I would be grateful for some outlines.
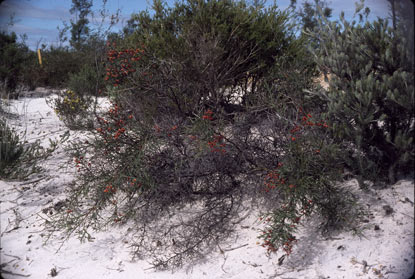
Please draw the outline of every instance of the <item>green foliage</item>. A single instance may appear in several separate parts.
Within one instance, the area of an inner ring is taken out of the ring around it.
[[[53,108],[55,112],[59,117],[65,124],[65,125],[71,129],[79,129],[89,127],[90,129],[93,125],[90,115],[90,112],[92,108],[93,100],[91,96],[80,94],[75,91],[70,90],[66,90],[57,96],[48,99],[48,104]]]
[[[69,80],[67,83],[67,87],[83,96],[93,96],[97,95],[97,89],[102,82],[102,77],[100,73],[97,74],[97,70],[88,64],[84,64],[79,72],[70,75]]]
[[[300,118],[298,122],[290,131],[288,135],[289,142],[285,149],[286,153],[275,168],[269,170],[264,180],[264,191],[268,193],[277,192],[279,197],[278,206],[263,214],[260,219],[266,225],[259,237],[263,240],[262,246],[267,248],[268,252],[274,252],[281,248],[288,256],[292,251],[293,247],[297,241],[295,235],[301,223],[313,214],[321,217],[321,228],[323,233],[330,233],[334,230],[345,229],[356,230],[364,213],[361,207],[357,204],[357,200],[349,189],[342,188],[338,184],[342,179],[343,161],[341,151],[341,147],[330,138],[327,123],[319,122],[310,115],[300,110]]]
[[[127,48],[140,46],[144,51],[140,64],[131,78],[135,81],[131,83],[124,83],[123,87],[134,85],[133,90],[127,90],[135,97],[130,97],[131,106],[145,111],[153,107],[158,115],[165,113],[183,116],[190,116],[210,107],[229,113],[241,108],[232,103],[232,96],[225,94],[226,87],[233,95],[239,87],[243,89],[242,105],[255,98],[256,87],[265,76],[270,76],[271,70],[283,64],[276,65],[275,60],[284,58],[286,62],[294,60],[297,48],[294,35],[286,31],[288,14],[280,11],[275,7],[250,6],[243,1],[189,1],[185,3],[177,3],[174,8],[166,9],[159,0],[154,2],[155,15],[151,17],[146,11],[133,16],[134,21],[130,25],[136,28],[131,36],[127,36],[125,44],[116,47]],[[273,78],[284,79],[283,74]],[[250,83],[253,90],[246,90]]]
[[[68,49],[64,47],[54,47],[52,46],[48,48],[41,48],[42,58],[42,66],[39,65],[37,55],[35,52],[31,52],[30,58],[23,72],[23,83],[33,89],[38,86],[58,88],[62,88],[65,87],[71,75],[77,73],[85,61],[82,54]]]
[[[302,3],[302,7],[297,10],[295,14],[297,20],[301,22],[302,28],[304,30],[313,30],[318,27],[318,20],[324,18],[329,19],[332,15],[332,8],[328,7],[327,1],[322,0],[314,0],[314,3],[310,3],[309,1],[305,1]],[[296,0],[291,0],[290,8],[296,9]]]
[[[0,82],[2,85],[2,90],[5,90],[7,92],[11,92],[15,90],[21,81],[21,74],[24,68],[24,63],[28,60],[29,52],[28,48],[24,44],[17,42],[17,37],[15,33],[9,34],[1,30],[0,35]]]
[[[9,168],[13,167],[23,153],[23,147],[20,141],[19,137],[14,130],[9,127],[4,120],[0,120],[0,177],[4,177],[7,173]]]
[[[255,197],[263,204],[270,204],[273,234],[264,236],[274,247],[282,246],[293,237],[292,220],[315,213],[322,216],[324,228],[328,230],[354,224],[353,220],[358,220],[359,212],[352,210],[355,200],[352,195],[337,185],[340,180],[343,163],[339,154],[342,146],[330,139],[325,122],[318,121],[306,114],[298,115],[298,107],[317,113],[325,108],[304,94],[303,89],[313,89],[313,78],[316,74],[315,63],[308,58],[306,37],[296,38],[288,26],[289,13],[278,11],[275,6],[266,9],[256,1],[252,6],[243,1],[190,1],[177,3],[173,8],[165,8],[160,0],[153,3],[154,15],[144,12],[133,16],[123,36],[112,36],[113,41],[108,42],[105,80],[112,105],[107,112],[97,117],[92,137],[72,145],[74,161],[79,176],[65,203],[65,209],[48,220],[48,226],[65,230],[68,234],[77,233],[81,239],[88,239],[92,230],[99,230],[106,226],[133,222],[135,241],[132,245],[135,255],[152,257],[155,268],[175,267],[206,253],[208,249],[231,233],[246,200]],[[74,79],[75,84],[82,84],[90,72],[86,70]],[[75,97],[66,106],[73,105]],[[65,106],[64,98],[59,102]]]
[[[43,170],[39,165],[40,162],[50,156],[56,148],[60,141],[50,141],[50,145],[48,148],[44,148],[38,141],[31,143],[22,140],[22,139],[14,129],[10,128],[5,120],[0,120],[0,179],[26,179],[32,174],[41,172]],[[67,135],[62,137],[60,142],[64,142],[67,138]]]
[[[85,43],[88,39],[89,35],[89,29],[88,25],[89,21],[88,16],[91,12],[92,0],[72,0],[72,6],[70,10],[70,14],[76,14],[77,18],[76,20],[71,21],[71,36],[70,43],[73,48],[80,50]]]
[[[364,152],[364,157],[357,155],[360,166],[373,166],[373,168],[361,168],[357,171],[362,175],[367,177],[371,174],[375,176],[388,176],[391,183],[395,181],[397,169],[405,173],[412,171],[414,159],[414,147],[413,143],[414,123],[413,109],[414,99],[414,72],[413,52],[410,52],[408,41],[402,34],[388,26],[388,22],[381,19],[369,23],[355,25],[348,23],[342,16],[341,20],[342,26],[338,23],[325,21],[318,35],[313,33],[309,33],[320,40],[321,48],[316,51],[318,65],[323,71],[332,73],[329,91],[325,94],[325,98],[328,102],[328,110],[327,114],[331,119],[335,133],[340,139],[344,139],[354,144],[355,148]],[[378,167],[378,171],[373,170]]]

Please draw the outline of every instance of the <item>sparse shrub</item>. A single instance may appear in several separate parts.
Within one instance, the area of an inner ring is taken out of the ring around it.
[[[321,217],[321,228],[323,233],[329,233],[341,229],[350,229],[356,231],[362,218],[365,214],[363,208],[357,203],[357,199],[349,189],[342,188],[339,184],[342,180],[342,169],[344,164],[340,148],[330,137],[327,123],[316,121],[311,114],[307,114],[300,107],[299,122],[292,128],[287,136],[289,141],[285,150],[286,154],[274,168],[269,170],[264,180],[264,189],[265,193],[276,191],[280,197],[278,201],[279,206],[261,216],[259,220],[266,224],[259,238],[263,239],[262,246],[267,248],[268,252],[274,252],[281,248],[286,254],[290,254],[297,240],[295,235],[302,221],[314,214]]]
[[[23,147],[18,136],[15,131],[11,129],[4,120],[0,120],[0,177],[5,177],[9,171],[8,170],[12,168],[16,163],[22,154],[23,152]]]
[[[92,97],[87,95],[79,94],[77,92],[70,90],[66,90],[56,96],[48,99],[49,105],[53,108],[55,112],[59,117],[65,124],[67,126],[72,129],[78,129],[84,127],[91,127],[93,124],[91,118],[91,105],[93,101]]]
[[[41,172],[43,170],[38,163],[50,156],[56,148],[59,142],[63,142],[67,139],[67,135],[63,136],[60,141],[50,141],[50,145],[47,149],[41,146],[39,141],[29,143],[23,140],[14,129],[10,128],[5,120],[0,120],[0,179],[26,179],[32,174]]]

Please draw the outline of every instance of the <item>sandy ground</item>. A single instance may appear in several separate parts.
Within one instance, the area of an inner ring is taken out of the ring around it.
[[[256,214],[252,214],[236,227],[237,237],[230,239],[198,263],[173,272],[169,271],[158,272],[153,270],[147,260],[133,261],[128,248],[131,239],[124,228],[112,228],[95,234],[92,242],[81,243],[75,238],[71,238],[61,247],[61,238],[55,237],[44,244],[45,234],[43,226],[42,210],[65,198],[65,188],[73,178],[75,173],[74,166],[65,166],[66,155],[62,150],[58,150],[43,165],[47,172],[41,177],[33,177],[29,182],[13,181],[0,181],[1,246],[0,255],[3,278],[31,278],[38,279],[56,277],[62,279],[138,278],[151,279],[171,278],[175,279],[188,278],[221,278],[225,279],[250,278],[333,278],[379,278],[402,279],[410,278],[414,271],[414,182],[409,180],[401,180],[385,189],[364,193],[359,190],[355,180],[346,181],[345,185],[358,194],[362,203],[368,207],[371,214],[364,225],[363,236],[356,236],[349,232],[343,232],[329,238],[324,238],[311,227],[304,227],[298,236],[299,240],[292,254],[279,265],[278,260],[284,254],[280,253],[267,256],[264,249],[257,244],[258,230],[259,226]],[[46,105],[45,98],[23,98],[11,103],[10,110],[20,115],[19,119],[8,121],[20,132],[26,131],[26,138],[29,142],[39,138],[46,146],[50,139],[57,139],[68,130],[59,120],[51,108]],[[70,138],[85,137],[82,133],[70,131]],[[387,206],[393,209],[391,213]]]

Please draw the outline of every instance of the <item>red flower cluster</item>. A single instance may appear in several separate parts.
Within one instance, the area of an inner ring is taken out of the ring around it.
[[[78,157],[80,158],[76,157],[75,156],[74,161],[76,165],[74,166],[77,168],[77,172],[80,172],[83,168],[83,170],[87,170],[91,165],[91,162],[86,163],[86,161],[85,161],[83,156]]]
[[[209,108],[204,114],[202,117],[203,119],[208,120],[213,120],[213,116],[212,118],[213,113]]]
[[[293,252],[292,251],[293,246],[297,241],[295,237],[296,236],[291,236],[293,237],[289,237],[287,240],[283,245],[283,249],[286,254],[289,255]]]
[[[280,177],[279,171],[278,170],[282,165],[283,164],[279,163],[276,168],[277,169],[269,171],[264,179],[265,189],[263,189],[267,192],[274,189],[280,184],[282,185],[285,184],[285,179]]]
[[[132,119],[132,115],[126,116],[120,113],[121,109],[119,105],[113,104],[111,108],[107,111],[107,118],[98,117],[98,121],[101,126],[96,129],[97,132],[100,133],[102,137],[104,137],[105,141],[108,142],[112,140],[116,140],[120,138],[125,134],[126,130],[126,126],[131,119]]]
[[[104,193],[106,193],[110,192],[115,193],[116,191],[116,189],[111,185],[107,185],[105,189],[104,188]]]
[[[306,128],[306,127],[310,127],[314,126],[327,128],[329,127],[325,121],[324,123],[318,122],[313,122],[312,119],[312,115],[310,114],[306,114],[300,107],[299,112],[304,115],[301,118],[301,125],[299,126],[296,125],[293,129],[290,130],[291,135],[290,137],[291,141],[296,141],[298,136],[300,136],[297,134]],[[319,151],[320,150],[316,151],[318,153]]]
[[[224,148],[226,145],[223,140],[225,138],[221,135],[214,135],[213,140],[208,142],[208,146],[210,147],[211,152],[218,152],[223,154],[227,152],[226,151]]]
[[[119,51],[114,49],[110,49],[107,53],[107,59],[110,65],[106,69],[106,73],[105,80],[108,80],[112,79],[114,86],[118,86],[122,81],[126,77],[131,73],[136,72],[134,64],[140,60],[144,51],[143,49],[137,48],[135,49],[127,49]],[[116,44],[114,43],[111,45],[108,41],[107,46],[109,47],[116,48]]]
[[[138,182],[136,178],[131,179],[130,177],[127,177],[127,184],[128,182],[131,186],[135,186],[140,187],[143,185],[139,182]]]
[[[289,232],[287,232],[289,236],[283,236],[283,238],[277,237],[278,240],[274,239],[276,233],[277,234],[281,233],[279,229],[274,232],[272,228],[269,228],[262,231],[262,235],[261,238],[265,239],[261,245],[263,248],[267,247],[267,251],[268,253],[275,252],[278,250],[278,246],[282,247],[287,256],[288,255],[291,254],[293,246],[297,241],[295,236],[294,236]],[[271,221],[271,220],[270,216],[263,221],[265,222],[263,223],[267,223]],[[300,219],[300,217],[295,218],[295,219],[294,223],[298,223]],[[291,228],[295,228],[297,226],[293,224],[290,225]],[[261,216],[260,221],[264,219]]]

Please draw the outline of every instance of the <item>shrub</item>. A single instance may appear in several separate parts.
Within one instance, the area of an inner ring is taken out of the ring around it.
[[[296,206],[309,204],[308,213],[316,212],[325,218],[326,228],[347,223],[340,220],[347,207],[337,199],[353,197],[337,188],[335,182],[340,179],[341,162],[336,164],[338,148],[328,137],[324,122],[313,121],[306,113],[303,128],[294,127],[299,122],[298,109],[304,104],[312,108],[314,103],[304,98],[301,90],[313,87],[314,64],[307,60],[304,39],[297,40],[286,28],[287,14],[276,9],[232,1],[191,1],[176,4],[173,9],[166,9],[156,0],[154,17],[145,12],[136,16],[137,31],[119,42],[108,42],[106,79],[112,107],[96,119],[97,125],[89,139],[74,144],[72,149],[74,163],[79,175],[60,213],[49,217],[47,225],[54,229],[64,229],[67,234],[77,233],[81,239],[89,238],[91,231],[100,229],[109,224],[131,224],[135,238],[133,249],[136,256],[152,256],[154,268],[162,268],[179,266],[206,253],[231,233],[248,200],[255,199],[272,206],[271,214],[278,215],[278,206],[289,202],[292,215],[297,214]],[[281,177],[291,184],[264,193],[263,181],[273,171],[282,171]],[[274,227],[285,228],[287,224],[275,218]],[[284,238],[274,238],[273,242],[276,247]],[[275,170],[279,163],[283,163],[281,169]]]
[[[78,94],[85,97],[85,98],[89,97],[96,96],[99,86],[102,82],[102,78],[101,73],[97,73],[97,72],[90,64],[86,64],[82,66],[79,72],[70,74],[67,84],[68,88],[75,92],[78,92]]]
[[[22,154],[23,152],[23,147],[21,143],[17,134],[8,126],[4,120],[0,120],[0,177],[5,177],[8,172],[8,169],[12,168],[16,163]]]
[[[91,111],[90,111],[93,100],[91,96],[83,95],[71,90],[66,90],[56,96],[48,99],[48,104],[53,108],[55,112],[59,117],[65,124],[67,126],[72,129],[79,129],[85,127],[92,127],[93,125],[91,117]]]
[[[5,120],[0,120],[0,179],[27,179],[32,174],[41,172],[42,168],[39,166],[39,162],[49,157],[56,148],[58,144],[67,140],[67,133],[62,137],[60,141],[50,141],[50,145],[48,148],[44,148],[39,141],[29,143],[21,138],[14,129],[10,128]]]
[[[279,11],[276,7],[264,8],[260,6],[249,6],[245,2],[225,1],[211,1],[207,2],[193,1],[176,5],[174,9],[168,10],[164,8],[160,1],[155,1],[155,14],[152,18],[148,13],[144,12],[134,16],[137,28],[133,34],[127,38],[125,45],[115,46],[121,50],[130,48],[143,50],[134,72],[126,78],[132,82],[125,82],[119,86],[125,90],[124,95],[132,95],[128,99],[128,109],[138,112],[150,114],[146,116],[157,119],[162,115],[173,114],[182,117],[189,117],[209,108],[229,114],[241,109],[251,100],[255,99],[257,86],[266,76],[271,78],[270,71],[279,67],[288,66],[297,56],[301,59],[301,43],[297,42],[294,35],[286,30],[288,19],[288,13]],[[273,79],[282,81],[286,79],[281,73]],[[241,94],[240,104],[235,104],[236,94]]]
[[[274,252],[281,248],[286,254],[290,254],[297,240],[295,234],[302,222],[313,214],[321,217],[320,227],[324,235],[340,229],[351,229],[357,232],[361,219],[365,213],[364,209],[358,203],[357,199],[349,189],[342,188],[339,184],[342,180],[342,170],[344,163],[342,158],[341,147],[331,139],[327,123],[316,121],[311,114],[306,114],[300,107],[300,116],[301,122],[293,126],[289,133],[288,138],[290,142],[285,150],[286,154],[274,168],[269,170],[264,180],[264,189],[266,193],[277,191],[279,198],[278,202],[279,206],[263,214],[259,219],[266,225],[259,238],[263,239],[262,246],[267,248],[268,252]]]
[[[13,92],[17,87],[21,81],[21,74],[23,70],[23,66],[28,59],[29,53],[29,49],[22,43],[17,42],[17,37],[15,33],[9,34],[1,30],[0,35],[0,84],[2,84],[2,90],[4,90],[8,93]],[[3,94],[4,92],[0,92]]]
[[[374,179],[387,177],[392,184],[395,180],[398,170],[405,174],[413,170],[414,158],[414,149],[413,140],[414,126],[413,105],[414,101],[413,52],[408,41],[402,33],[389,27],[387,21],[379,19],[371,23],[359,24],[349,23],[341,16],[341,23],[324,21],[324,25],[320,20],[321,27],[319,32],[311,32],[310,35],[318,39],[322,45],[315,53],[320,70],[332,73],[329,91],[323,95],[328,107],[327,115],[331,118],[331,123],[338,138],[353,144],[354,151],[350,166],[360,166],[356,171],[363,177]]]

